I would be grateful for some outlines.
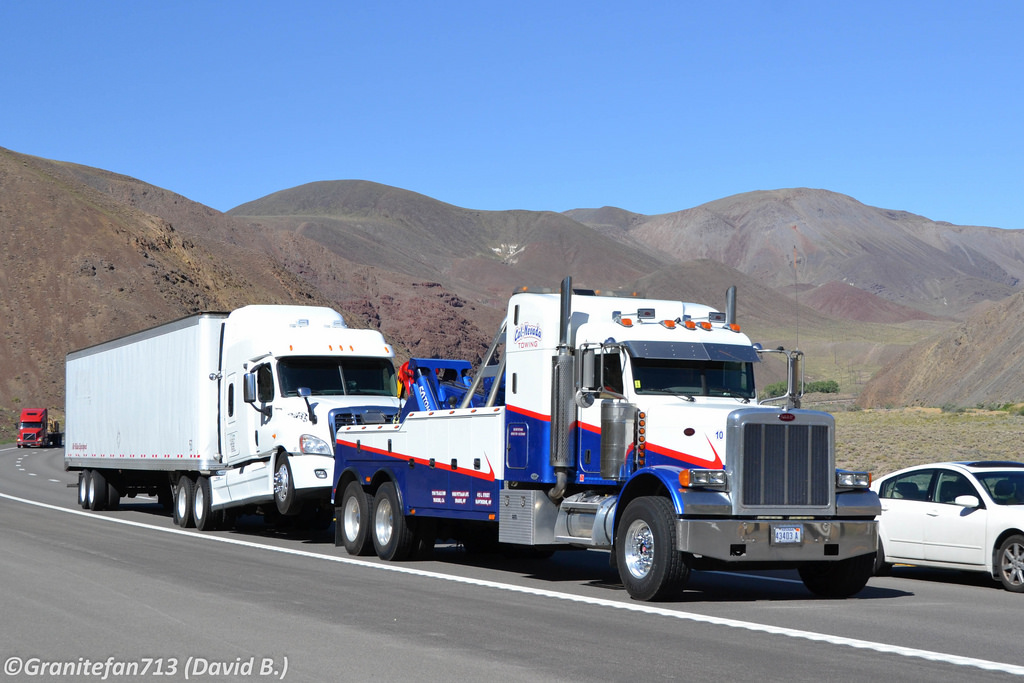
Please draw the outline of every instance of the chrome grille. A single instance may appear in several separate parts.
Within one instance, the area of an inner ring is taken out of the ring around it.
[[[743,507],[821,507],[830,505],[834,474],[830,453],[831,447],[830,426],[820,424],[769,423],[748,423],[743,425],[743,450],[740,468],[742,497],[740,502]]]

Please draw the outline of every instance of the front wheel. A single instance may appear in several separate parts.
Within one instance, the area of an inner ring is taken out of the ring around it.
[[[798,572],[805,586],[816,595],[828,598],[846,598],[860,592],[874,573],[875,554],[867,554],[843,560],[827,562],[814,562],[805,564],[799,567]]]
[[[336,508],[336,545],[343,545],[349,554],[355,556],[365,556],[373,553],[374,547],[369,530],[371,518],[370,512],[371,506],[371,501],[359,482],[353,480],[344,489],[341,505]]]
[[[373,544],[379,558],[390,561],[399,561],[408,558],[415,545],[416,537],[403,512],[394,484],[388,481],[379,488],[374,498],[374,506],[372,520],[372,532]]]
[[[300,507],[296,502],[296,495],[289,461],[287,456],[283,454],[279,456],[274,477],[274,499],[278,512],[288,516],[298,514]]]
[[[1001,546],[997,554],[997,576],[1004,588],[1009,591],[1019,593],[1024,592],[1024,536],[1014,535],[1006,539]]]
[[[662,600],[676,593],[682,588],[689,576],[689,568],[678,548],[675,526],[675,511],[670,501],[664,497],[649,496],[638,498],[629,503],[620,519],[616,535],[615,550],[618,569],[625,588],[633,599],[644,601]]]

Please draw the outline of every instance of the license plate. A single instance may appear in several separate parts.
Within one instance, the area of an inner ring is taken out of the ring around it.
[[[798,544],[802,543],[802,526],[798,525],[792,526],[772,526],[774,544]]]

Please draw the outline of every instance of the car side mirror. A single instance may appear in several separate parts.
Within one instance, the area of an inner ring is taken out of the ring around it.
[[[977,508],[981,505],[979,498],[974,495],[963,495],[955,497],[954,503],[959,506],[966,508]]]

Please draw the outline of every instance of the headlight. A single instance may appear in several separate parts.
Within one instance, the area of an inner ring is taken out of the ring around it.
[[[332,450],[324,440],[312,435],[305,434],[300,437],[300,452],[304,454],[310,454],[325,455],[329,456],[333,455]]]
[[[726,489],[728,480],[725,470],[694,469],[682,469],[679,475],[680,484],[685,488],[692,487],[703,487],[721,489]]]
[[[871,473],[863,472],[837,471],[836,476],[836,484],[837,488],[869,488],[871,484]]]

